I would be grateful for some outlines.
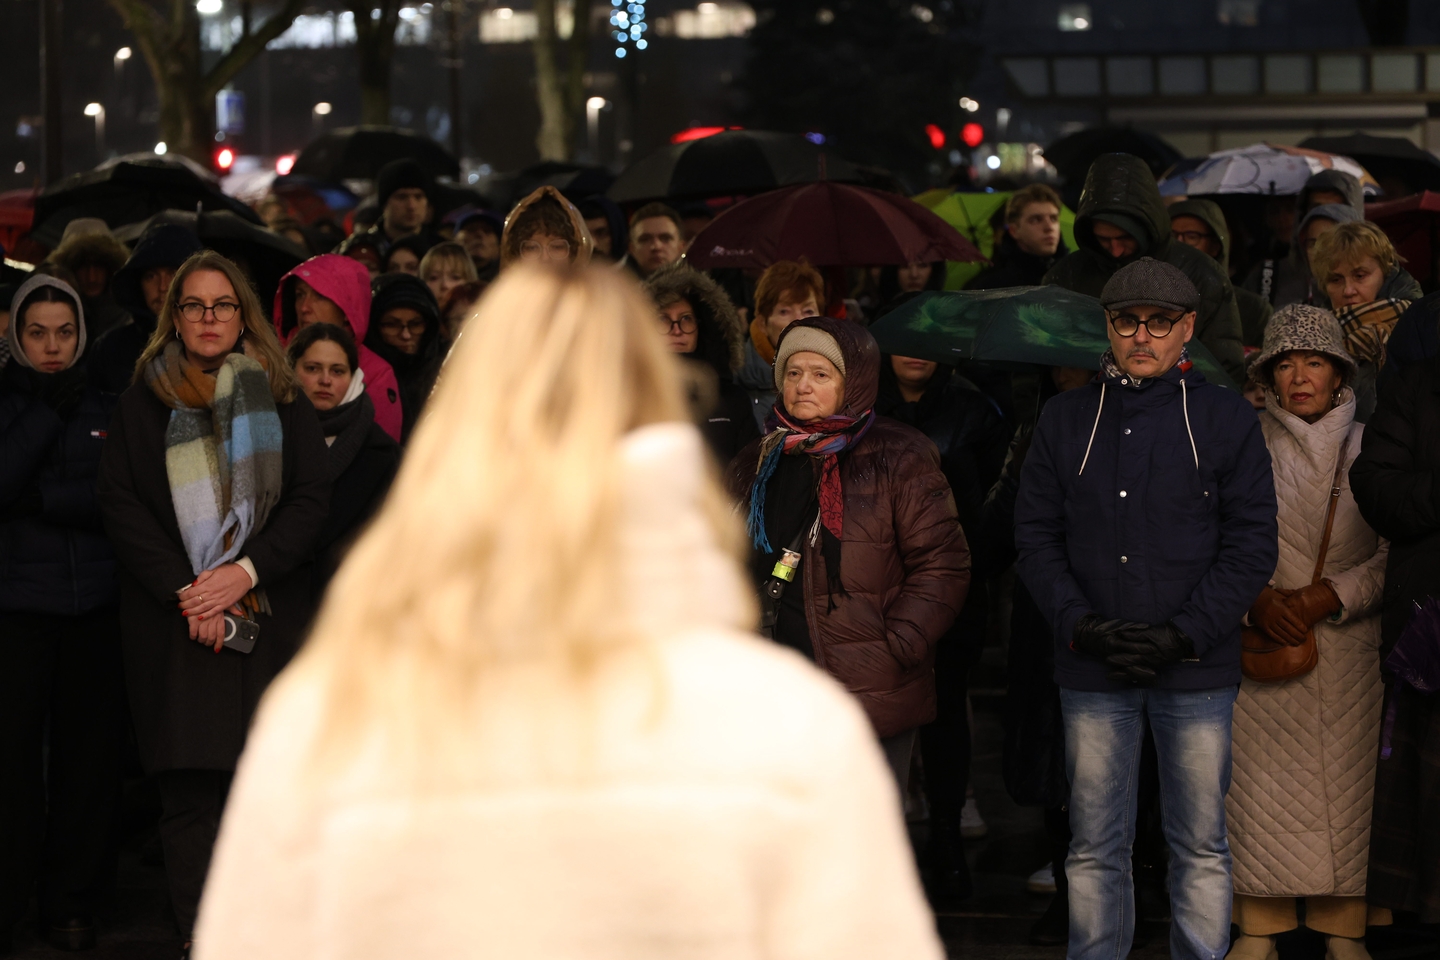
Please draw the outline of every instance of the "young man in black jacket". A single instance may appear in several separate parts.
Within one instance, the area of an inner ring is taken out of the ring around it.
[[[1033,184],[1013,193],[1005,207],[1005,229],[992,257],[992,265],[965,285],[967,289],[987,289],[1017,286],[1041,285],[1044,275],[1068,252],[1062,241],[1059,220],[1061,200],[1053,189],[1043,184]]]

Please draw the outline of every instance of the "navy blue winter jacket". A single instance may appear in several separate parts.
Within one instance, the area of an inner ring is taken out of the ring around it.
[[[1124,689],[1106,679],[1104,661],[1080,655],[1071,648],[1074,624],[1086,613],[1149,623],[1172,621],[1192,639],[1199,662],[1182,662],[1159,671],[1159,688],[1207,690],[1240,682],[1240,624],[1245,613],[1274,573],[1278,552],[1276,505],[1270,457],[1254,410],[1241,394],[1207,383],[1197,369],[1176,367],[1137,386],[1130,377],[1110,377],[1061,394],[1044,405],[1022,473],[1015,510],[1019,574],[1055,632],[1057,684],[1087,692]]]
[[[103,529],[95,492],[100,458],[116,398],[89,386],[66,421],[37,396],[22,388],[21,378],[29,374],[12,361],[0,373],[0,518],[14,513],[16,504],[32,499],[38,487],[39,502],[16,518],[0,520],[0,611],[78,615],[118,601],[116,561]]]

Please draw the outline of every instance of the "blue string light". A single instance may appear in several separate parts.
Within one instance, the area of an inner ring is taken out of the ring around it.
[[[616,43],[615,56],[622,59],[628,55],[630,46],[639,51],[645,50],[648,45],[645,35],[650,27],[646,17],[646,0],[611,0],[613,11],[609,21],[613,28],[612,35]]]

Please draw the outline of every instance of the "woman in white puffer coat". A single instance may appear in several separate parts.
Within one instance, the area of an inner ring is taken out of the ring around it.
[[[1306,899],[1305,925],[1327,935],[1327,960],[1369,960],[1363,942],[1366,924],[1389,923],[1389,912],[1367,907],[1364,898],[1382,693],[1379,665],[1380,605],[1388,543],[1364,522],[1349,489],[1348,468],[1359,452],[1363,425],[1355,422],[1356,400],[1347,383],[1357,370],[1335,317],[1323,309],[1296,303],[1277,312],[1267,327],[1264,346],[1249,368],[1251,379],[1268,387],[1261,426],[1272,457],[1278,505],[1279,560],[1273,580],[1250,611],[1250,622],[1280,642],[1297,642],[1313,625],[1319,654],[1318,667],[1301,677],[1275,684],[1243,680],[1233,718],[1233,783],[1226,802],[1230,843],[1234,860],[1235,920],[1242,933],[1228,956],[1234,960],[1276,960],[1275,935],[1298,927],[1296,898]],[[1321,582],[1310,584],[1321,548],[1332,487],[1341,458],[1340,489]]]

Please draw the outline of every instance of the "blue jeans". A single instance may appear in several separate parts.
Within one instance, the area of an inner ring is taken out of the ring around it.
[[[1237,686],[1197,691],[1149,689],[1102,692],[1061,690],[1068,776],[1071,784],[1070,821],[1073,837],[1065,867],[1070,889],[1068,960],[1118,960],[1128,955],[1136,922],[1130,855],[1136,828],[1137,780],[1146,717],[1152,731],[1158,758],[1163,830],[1170,853],[1171,957],[1175,960],[1221,960],[1228,950],[1232,902],[1232,877],[1224,805],[1231,778],[1231,719]]]

